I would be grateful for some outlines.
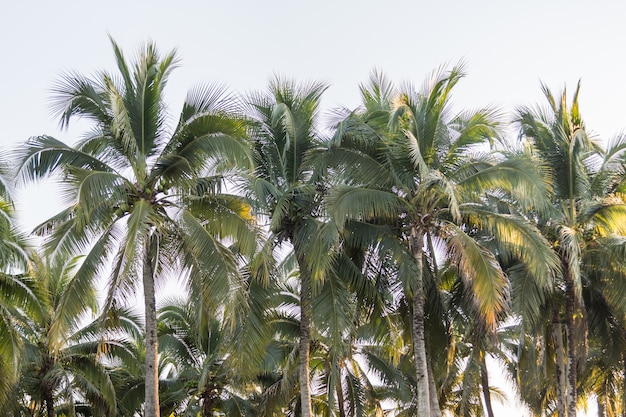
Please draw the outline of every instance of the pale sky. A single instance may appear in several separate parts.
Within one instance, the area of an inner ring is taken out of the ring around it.
[[[177,47],[181,63],[170,79],[167,95],[171,112],[176,116],[188,88],[203,82],[222,82],[239,92],[265,88],[268,79],[277,72],[297,80],[323,80],[331,85],[322,102],[327,109],[338,105],[354,108],[359,103],[358,84],[367,80],[372,68],[382,69],[394,82],[410,81],[420,86],[433,69],[465,59],[469,75],[458,85],[454,97],[455,109],[477,108],[494,103],[510,115],[516,106],[543,103],[538,81],[543,80],[556,94],[566,85],[572,94],[578,80],[582,79],[581,110],[588,127],[605,140],[626,128],[626,51],[626,1],[532,0],[519,1],[493,0],[404,1],[342,0],[191,1],[187,0],[149,1],[20,1],[0,0],[0,42],[3,59],[0,65],[0,145],[6,150],[34,135],[49,134],[71,143],[81,131],[59,132],[57,121],[50,118],[49,91],[63,70],[89,74],[102,69],[114,70],[114,60],[107,33],[111,34],[130,58],[147,38],[155,41],[163,53]],[[20,194],[23,223],[31,227],[59,209],[41,186]],[[512,409],[514,417],[523,413]]]

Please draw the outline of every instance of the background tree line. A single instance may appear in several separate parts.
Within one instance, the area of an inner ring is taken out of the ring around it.
[[[397,86],[379,72],[361,87],[362,104],[356,109],[336,109],[323,125],[319,104],[326,84],[300,83],[276,76],[266,90],[238,96],[219,85],[205,85],[190,91],[175,124],[165,109],[164,88],[178,60],[173,52],[162,57],[153,44],[147,44],[131,62],[112,41],[118,73],[101,72],[92,77],[67,72],[55,88],[53,109],[65,128],[75,118],[87,119],[93,127],[71,146],[49,136],[33,137],[6,155],[0,220],[2,273],[0,277],[0,393],[6,416],[198,416],[383,416],[493,415],[491,398],[500,394],[489,382],[487,358],[500,362],[533,415],[574,416],[582,402],[596,400],[600,416],[626,415],[626,239],[626,136],[619,135],[603,143],[589,134],[579,113],[578,86],[571,100],[544,87],[547,105],[515,109],[513,126],[520,132],[517,141],[505,137],[506,116],[496,107],[454,113],[450,95],[465,73],[462,64],[434,71],[421,89],[409,84]],[[14,227],[11,191],[14,177],[19,185],[50,176],[60,182],[65,209],[35,229],[43,244],[37,249]],[[186,289],[157,303],[155,285],[167,277],[179,277]],[[127,306],[139,287],[145,297],[140,312]],[[106,279],[106,293],[98,304],[97,280]]]

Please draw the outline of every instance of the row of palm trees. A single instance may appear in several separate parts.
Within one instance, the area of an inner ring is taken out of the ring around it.
[[[320,126],[320,99],[327,86],[320,83],[299,84],[277,76],[266,91],[238,97],[213,84],[190,91],[175,126],[169,121],[162,93],[177,62],[174,52],[162,57],[151,43],[130,63],[112,41],[119,74],[99,73],[93,78],[68,73],[54,89],[54,107],[64,128],[76,117],[91,121],[94,128],[72,146],[48,136],[33,137],[11,154],[14,165],[4,168],[22,183],[51,176],[60,181],[66,208],[34,230],[45,241],[38,253],[29,251],[11,221],[10,187],[4,185],[1,223],[4,269],[0,327],[1,393],[12,415],[216,415],[339,415],[493,416],[487,359],[494,358],[508,371],[523,401],[535,415],[575,416],[581,401],[596,397],[601,415],[625,415],[626,287],[626,137],[618,136],[604,146],[588,135],[578,109],[578,88],[571,103],[544,87],[548,108],[518,108],[514,116],[521,138],[512,144],[503,135],[503,114],[493,107],[453,114],[450,99],[454,87],[464,76],[463,65],[436,71],[421,90],[409,84],[398,87],[377,72],[361,87],[362,105],[355,110],[335,110],[328,126]],[[179,277],[185,293],[156,305],[156,284],[167,277]],[[143,320],[126,307],[140,286],[144,295]],[[106,278],[106,294],[98,307],[97,280]]]

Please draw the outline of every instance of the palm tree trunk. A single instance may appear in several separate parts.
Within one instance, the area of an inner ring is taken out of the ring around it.
[[[430,392],[426,351],[425,334],[425,324],[424,320],[425,300],[422,267],[423,269],[423,240],[424,234],[414,226],[411,231],[411,236],[409,242],[412,254],[416,262],[417,268],[413,291],[413,303],[412,332],[414,356],[416,375],[417,401],[417,415],[420,417],[430,417]]]
[[[556,368],[555,372],[556,380],[557,402],[557,411],[558,417],[567,417],[566,402],[566,371],[564,353],[562,326],[558,307],[556,305],[553,309],[552,328],[552,335],[555,343],[556,363]]]
[[[209,417],[213,416],[213,410],[217,394],[217,391],[214,386],[209,386],[211,387],[207,387],[201,395],[202,402],[201,411],[201,417]]]
[[[145,244],[143,266],[143,281],[145,316],[146,337],[145,380],[145,392],[144,417],[159,417],[160,413],[158,390],[159,385],[158,380],[158,354],[157,321],[155,294],[155,290],[152,261],[153,257],[151,246],[151,238],[148,236]]]
[[[301,288],[300,301],[301,307],[300,330],[299,353],[299,373],[301,406],[301,417],[312,417],[311,391],[309,375],[310,373],[310,337],[311,307],[311,285],[309,275],[301,263],[300,273],[301,279]]]
[[[577,367],[576,338],[574,322],[575,297],[574,288],[574,284],[572,275],[567,264],[567,260],[564,260],[563,265],[565,284],[565,308],[566,320],[567,342],[567,392],[566,396],[567,400],[567,417],[576,417],[576,405],[577,395],[576,391],[577,385]]]
[[[622,417],[626,417],[626,352],[623,352],[622,355],[623,377],[622,386]]]
[[[490,393],[489,384],[488,374],[484,352],[480,352],[480,374],[481,380],[482,390],[486,411],[488,417],[494,417]]]
[[[45,401],[46,407],[47,417],[55,417],[54,403],[54,399],[51,392],[47,392],[45,396]]]
[[[430,360],[430,358],[427,354],[428,376],[429,389],[430,409],[430,417],[442,417],[440,406],[439,408],[438,392],[434,377],[434,374],[432,370],[432,366]]]

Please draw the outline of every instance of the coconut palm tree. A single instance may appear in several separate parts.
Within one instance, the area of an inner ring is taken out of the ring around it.
[[[87,318],[81,313],[90,312],[95,313],[97,307],[94,287],[88,288],[90,304],[79,307],[74,305],[70,308],[80,313],[70,316],[59,310],[67,305],[60,302],[66,290],[70,287],[79,261],[77,257],[70,259],[61,257],[54,260],[45,259],[34,252],[31,257],[31,272],[38,288],[38,300],[43,309],[42,314],[27,318],[22,327],[25,343],[21,377],[11,402],[16,412],[21,408],[30,409],[36,415],[43,415],[44,410],[48,417],[56,417],[58,409],[69,415],[76,415],[78,410],[85,407],[91,410],[92,415],[110,415],[115,413],[115,393],[106,369],[99,357],[109,345],[98,331],[98,322],[82,326],[81,322]],[[50,332],[53,326],[60,328],[61,332]]]
[[[250,389],[254,387],[253,380],[247,380],[233,365],[233,359],[240,351],[232,349],[232,341],[227,326],[204,308],[191,300],[179,299],[168,299],[165,305],[159,308],[159,343],[164,357],[169,358],[180,387],[181,399],[179,408],[183,408],[185,415],[200,415],[204,417],[210,417],[220,412],[230,416],[248,416],[255,415],[255,408],[250,400]]]
[[[562,292],[556,291],[554,297],[562,297],[563,303],[553,302],[555,323],[565,325],[566,343],[558,343],[558,347],[564,344],[565,355],[561,355],[562,349],[557,349],[557,387],[561,387],[559,414],[575,417],[576,413],[579,366],[584,360],[587,339],[586,320],[586,310],[582,296],[585,279],[591,278],[594,269],[600,268],[604,264],[588,261],[587,252],[600,247],[612,255],[623,253],[623,243],[621,239],[626,233],[626,206],[619,188],[623,181],[623,170],[624,140],[618,138],[605,152],[597,141],[588,133],[580,112],[578,98],[580,87],[579,83],[572,101],[568,106],[566,90],[557,98],[545,85],[541,85],[549,106],[545,109],[520,108],[516,117],[520,127],[520,136],[528,140],[537,156],[543,160],[554,183],[553,191],[550,195],[552,210],[537,215],[537,224],[560,260],[557,288],[562,287]],[[557,330],[555,334],[558,340],[562,340],[562,333]],[[606,259],[616,259],[613,255]]]
[[[596,265],[604,265],[596,270],[591,279],[584,280],[583,297],[589,325],[588,344],[589,348],[585,368],[580,374],[578,394],[587,398],[595,396],[598,407],[598,416],[624,416],[625,392],[624,383],[626,374],[624,366],[626,358],[626,317],[621,300],[615,305],[617,297],[612,294],[623,289],[622,285],[610,279],[606,279],[607,261],[599,258],[608,256],[606,249],[596,252],[597,258]],[[624,262],[614,258],[608,262],[622,275],[621,281],[626,277],[626,271]]]
[[[321,200],[324,189],[310,157],[322,145],[322,139],[316,125],[320,99],[327,86],[322,83],[300,84],[277,77],[270,84],[268,93],[252,93],[247,97],[248,115],[250,119],[250,137],[253,143],[256,167],[249,188],[259,214],[268,218],[270,234],[269,240],[277,245],[285,243],[292,248],[298,266],[300,315],[299,326],[299,371],[301,416],[308,417],[312,416],[310,377],[310,344],[313,297],[324,278],[324,272],[331,260],[329,242],[334,242],[331,228],[326,227],[321,216]]]
[[[487,366],[487,358],[489,357],[500,365],[509,366],[510,362],[508,351],[502,349],[509,341],[510,333],[507,328],[502,326],[502,321],[510,317],[502,313],[498,319],[498,329],[494,332],[489,332],[474,310],[473,303],[465,297],[465,288],[458,276],[450,291],[448,314],[450,314],[450,328],[451,336],[454,340],[450,345],[447,352],[449,364],[446,379],[449,383],[445,390],[448,394],[444,397],[448,407],[455,415],[472,416],[484,415],[488,417],[493,417],[492,396],[502,398],[501,390],[490,385],[489,374]]]
[[[0,402],[5,403],[9,401],[13,384],[18,380],[20,372],[20,357],[23,351],[23,340],[21,330],[17,323],[21,323],[26,316],[40,317],[41,307],[38,301],[37,288],[32,278],[28,273],[28,242],[26,236],[15,227],[15,212],[13,204],[11,182],[9,178],[10,168],[4,153],[0,158]]]
[[[116,308],[109,309],[107,315],[99,320],[98,324],[101,330],[106,329],[106,338],[108,345],[104,362],[116,393],[116,416],[121,416],[141,415],[145,398],[145,332],[140,313],[131,308]],[[180,409],[182,403],[187,400],[187,394],[181,381],[172,369],[172,358],[160,352],[158,369],[159,385],[160,414],[168,416]]]
[[[494,255],[483,241],[485,233],[498,241],[500,250],[528,262],[535,277],[549,277],[556,263],[544,240],[524,218],[496,212],[492,203],[504,195],[527,207],[545,208],[540,199],[545,194],[547,186],[528,159],[498,157],[497,152],[486,154],[485,150],[499,137],[497,111],[490,109],[450,116],[450,93],[465,73],[460,65],[447,72],[438,71],[420,93],[410,86],[398,91],[384,77],[376,75],[369,86],[362,87],[363,106],[340,124],[335,148],[330,151],[336,170],[350,176],[353,183],[333,189],[330,195],[331,214],[341,229],[342,221],[347,219],[373,224],[369,234],[361,237],[366,241],[375,241],[379,250],[392,256],[399,266],[398,270],[411,311],[411,330],[417,392],[417,413],[421,416],[440,415],[436,386],[427,349],[425,305],[428,301],[425,288],[436,288],[443,256],[453,264],[486,328],[493,328],[507,301],[508,282]]]
[[[372,322],[363,319],[369,315],[364,311],[359,312],[358,301],[353,292],[347,291],[351,280],[331,274],[327,278],[314,301],[313,322],[319,324],[312,329],[310,354],[311,378],[317,382],[312,392],[312,408],[314,415],[364,416],[382,414],[380,389],[372,380],[369,370],[375,367],[377,343],[386,337],[388,341],[393,338],[391,323],[384,317],[372,315]],[[263,365],[264,371],[261,379],[263,390],[259,398],[260,415],[299,415],[298,386],[299,314],[300,302],[296,268],[287,280],[282,282],[274,300],[276,306],[272,323],[275,330],[274,340],[269,344]],[[351,310],[354,323],[347,323],[343,321],[347,316],[336,310]]]
[[[188,94],[179,119],[173,128],[169,126],[163,93],[169,77],[178,62],[174,52],[161,57],[153,43],[146,44],[134,62],[129,63],[116,43],[112,41],[119,75],[99,72],[93,79],[72,73],[66,74],[55,88],[54,107],[64,128],[75,118],[84,118],[93,123],[93,129],[73,147],[49,136],[33,137],[18,150],[18,171],[21,179],[34,179],[54,174],[62,180],[62,192],[69,207],[37,228],[40,233],[50,232],[46,246],[53,252],[87,253],[73,281],[60,301],[62,311],[73,314],[70,304],[83,305],[89,301],[84,290],[113,259],[113,265],[108,284],[107,307],[122,296],[128,297],[138,285],[143,288],[146,336],[145,416],[159,416],[158,359],[155,280],[176,270],[188,271],[190,287],[200,297],[223,296],[237,279],[238,259],[220,239],[229,239],[240,253],[247,254],[255,250],[257,244],[249,209],[239,198],[222,192],[225,172],[237,166],[246,166],[250,160],[244,136],[244,124],[232,116],[233,100],[222,87],[214,86],[199,87]],[[60,335],[60,327],[52,326],[51,332]]]

